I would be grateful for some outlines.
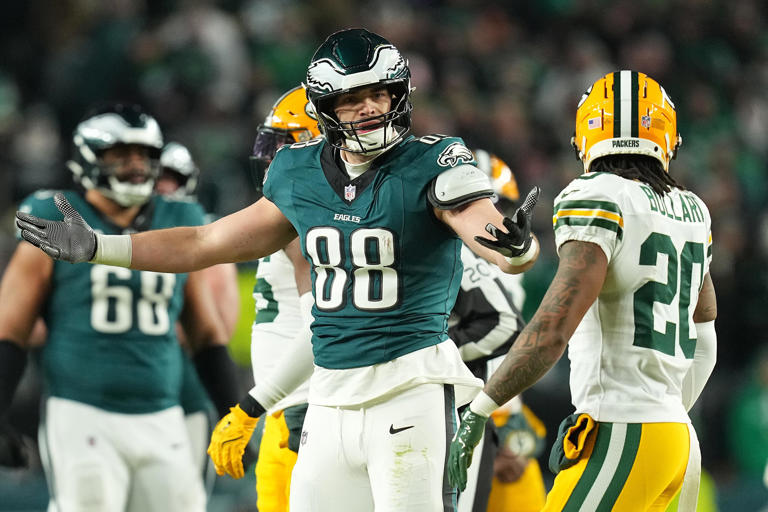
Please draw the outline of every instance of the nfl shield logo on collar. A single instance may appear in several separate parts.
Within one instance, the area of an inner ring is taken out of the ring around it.
[[[354,200],[356,195],[356,186],[354,185],[346,185],[344,188],[344,196],[345,200],[350,201]]]

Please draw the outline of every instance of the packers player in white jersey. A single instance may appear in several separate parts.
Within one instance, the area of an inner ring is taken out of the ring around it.
[[[281,354],[291,350],[301,327],[310,323],[312,298],[309,262],[302,257],[298,240],[294,240],[283,249],[259,260],[253,294],[256,314],[252,328],[251,349],[254,380],[257,384],[275,368]],[[307,408],[308,382],[304,383],[272,407],[265,416],[262,437],[259,444],[256,468],[257,507],[260,512],[272,512],[287,511],[291,472],[296,461],[302,425]],[[259,191],[268,167],[277,151],[282,145],[307,141],[321,134],[303,87],[297,86],[283,94],[275,103],[258,130],[250,160],[254,181]]]
[[[607,510],[626,511],[663,510],[680,490],[680,510],[695,511],[700,471],[700,448],[688,414],[714,368],[716,356],[716,295],[709,273],[712,252],[711,219],[703,200],[676,182],[667,169],[682,141],[678,133],[675,107],[661,85],[643,73],[627,70],[611,73],[594,82],[579,102],[573,142],[585,173],[571,182],[555,199],[553,223],[560,263],[541,305],[503,362],[462,416],[462,423],[452,443],[448,466],[448,477],[461,488],[466,480],[466,467],[486,419],[494,409],[535,382],[555,364],[567,346],[571,367],[570,386],[575,413],[564,421],[550,457],[550,468],[558,473],[543,510]]]

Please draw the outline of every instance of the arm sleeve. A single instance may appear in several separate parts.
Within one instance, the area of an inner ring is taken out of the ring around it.
[[[308,292],[300,297],[300,301],[303,320],[303,325],[295,337],[294,349],[285,353],[279,361],[270,375],[249,391],[249,395],[253,398],[267,410],[274,406],[278,401],[294,390],[311,376],[314,369],[314,359],[311,340],[312,336],[310,327],[311,323],[311,306],[314,301],[312,293]]]
[[[697,337],[696,349],[694,355],[693,362],[684,379],[683,384],[682,392],[683,404],[688,412],[695,403],[709,378],[714,368],[716,362],[717,340],[714,321],[708,322],[696,323]]]

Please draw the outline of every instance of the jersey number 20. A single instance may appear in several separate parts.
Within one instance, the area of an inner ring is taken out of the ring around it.
[[[654,349],[669,355],[675,355],[675,342],[677,337],[684,356],[689,359],[693,358],[697,339],[689,339],[689,307],[691,303],[692,282],[694,269],[694,264],[699,264],[699,285],[702,281],[704,265],[704,244],[695,242],[686,241],[679,256],[672,240],[668,235],[655,232],[650,234],[641,247],[639,264],[656,266],[658,255],[663,254],[667,255],[667,284],[655,281],[648,281],[634,293],[634,314],[635,324],[634,345]],[[678,323],[666,321],[664,333],[654,329],[654,320],[653,311],[654,303],[671,304],[676,296],[678,297]]]

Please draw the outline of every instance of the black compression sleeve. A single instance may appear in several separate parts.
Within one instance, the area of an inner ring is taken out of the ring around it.
[[[6,413],[12,401],[17,386],[23,374],[27,360],[27,353],[17,344],[9,340],[0,340],[0,416]]]
[[[197,372],[210,397],[214,404],[220,417],[228,413],[230,407],[236,405],[240,392],[237,377],[238,373],[237,368],[229,355],[227,347],[220,345],[206,347],[197,352],[193,358]]]
[[[263,406],[255,399],[248,393],[243,397],[239,403],[241,409],[247,414],[251,417],[255,418],[259,417],[266,412]]]

